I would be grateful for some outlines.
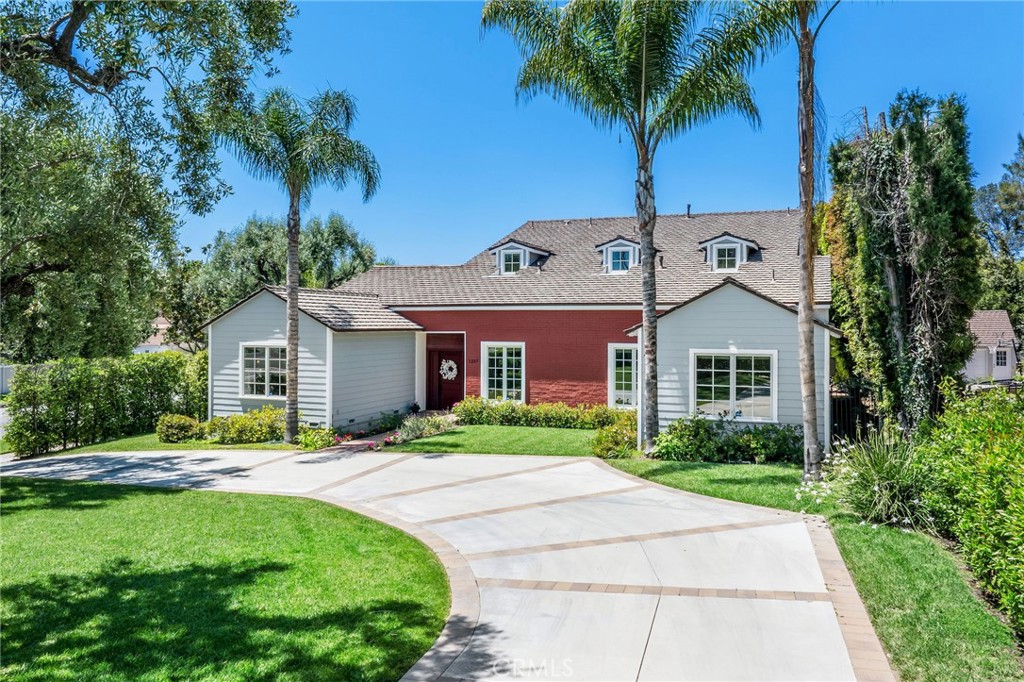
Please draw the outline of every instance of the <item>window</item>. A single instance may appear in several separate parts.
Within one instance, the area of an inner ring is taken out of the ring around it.
[[[610,252],[610,271],[615,272],[621,272],[628,271],[631,266],[631,250],[627,249],[615,249]]]
[[[242,394],[247,395],[269,397],[286,397],[286,348],[279,346],[243,346],[242,380]]]
[[[737,270],[738,254],[738,247],[735,245],[719,245],[714,248],[715,257],[714,260],[715,270],[722,271]]]
[[[1007,366],[1007,350],[996,350],[995,357],[995,365],[999,367],[1003,367]]]
[[[746,421],[775,421],[774,369],[776,358],[775,352],[726,351],[700,351],[691,353],[693,394],[691,405],[693,413],[716,417],[720,415]]]
[[[521,267],[521,262],[522,254],[518,251],[508,251],[503,254],[503,259],[502,274],[513,274],[519,271]]]
[[[609,373],[608,377],[609,387],[609,407],[633,408],[637,406],[637,348],[633,345],[625,345],[609,344]]]
[[[524,401],[524,365],[525,345],[521,343],[483,343],[481,353],[483,360],[482,394],[486,399],[520,401]]]

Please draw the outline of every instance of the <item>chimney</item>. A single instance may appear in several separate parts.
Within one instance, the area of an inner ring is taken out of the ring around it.
[[[691,204],[688,203],[687,206],[687,214],[686,212],[687,218],[689,218],[691,217]]]

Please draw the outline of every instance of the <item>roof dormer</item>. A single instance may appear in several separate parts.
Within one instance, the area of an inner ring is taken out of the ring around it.
[[[522,268],[535,265],[554,254],[539,247],[522,242],[509,239],[492,247],[488,250],[495,258],[496,271],[500,275],[514,275]]]
[[[610,274],[622,274],[627,272],[640,261],[640,243],[620,235],[608,241],[595,246],[601,254],[602,258],[601,263],[603,271]]]
[[[742,264],[747,263],[756,252],[760,251],[760,247],[756,242],[737,237],[725,231],[720,235],[711,239],[700,242],[698,247],[705,252],[705,262],[710,263],[712,270],[716,272],[729,273],[737,272]]]

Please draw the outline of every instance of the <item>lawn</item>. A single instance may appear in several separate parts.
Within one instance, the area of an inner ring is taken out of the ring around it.
[[[795,491],[801,480],[800,468],[777,465],[742,465],[662,462],[647,460],[618,460],[610,463],[622,471],[672,487],[716,497],[765,506],[824,515],[828,518],[841,551],[874,625],[903,680],[963,682],[969,680],[1024,680],[1021,659],[1010,632],[973,593],[957,558],[932,537],[882,526],[863,525],[827,501],[820,506],[806,499],[796,500]]]
[[[0,677],[9,681],[88,680],[395,680],[430,647],[446,620],[450,599],[445,571],[428,548],[393,528],[321,502],[298,498],[170,490],[4,477],[2,515],[4,542],[0,571],[3,662]]]
[[[389,451],[424,453],[516,454],[537,455],[591,456],[590,441],[594,434],[591,430],[530,427],[473,425],[460,427],[441,434],[412,441],[388,448]]]

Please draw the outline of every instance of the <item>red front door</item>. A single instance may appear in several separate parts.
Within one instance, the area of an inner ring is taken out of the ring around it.
[[[436,350],[429,352],[427,396],[427,409],[434,410],[447,410],[464,398],[463,355],[462,351]]]

